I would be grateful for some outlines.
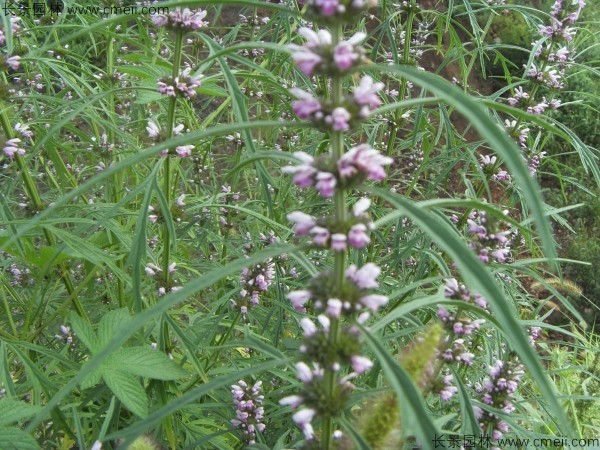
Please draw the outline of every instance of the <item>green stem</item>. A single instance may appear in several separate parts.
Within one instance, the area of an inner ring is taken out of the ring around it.
[[[334,258],[334,285],[335,292],[341,292],[345,281],[346,255],[346,251],[340,251],[335,253]],[[347,218],[346,203],[346,192],[342,189],[336,189],[334,199],[334,210],[336,223],[341,224],[345,223]],[[334,160],[338,160],[344,155],[344,132],[334,131],[330,133],[331,147],[331,153]],[[332,448],[333,421],[333,417],[326,415],[323,419],[323,426],[321,440],[323,450],[328,450]],[[343,100],[343,93],[342,76],[336,75],[332,77],[332,85],[331,98],[334,105],[340,105]],[[332,370],[327,370],[325,377],[325,382],[326,398],[329,399],[333,398],[337,382],[337,373]],[[331,348],[335,348],[339,337],[340,320],[332,317],[331,321],[328,340]],[[343,25],[337,24],[332,30],[332,44],[335,46],[341,40],[343,32]]]
[[[163,275],[166,288],[170,286],[170,275],[169,271],[171,246],[171,236],[166,223],[163,228]],[[163,194],[165,198],[167,207],[170,208],[172,201],[171,173],[174,169],[171,164],[170,150],[168,154],[165,158],[164,167]],[[172,77],[174,79],[178,76],[182,58],[183,32],[178,32],[176,35],[173,64]],[[175,109],[178,97],[174,96],[169,99],[166,127],[166,139],[170,139],[173,135],[173,131],[175,118]]]

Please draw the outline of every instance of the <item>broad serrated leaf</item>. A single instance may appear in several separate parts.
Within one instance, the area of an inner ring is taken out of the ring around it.
[[[112,367],[117,367],[121,370],[131,374],[149,378],[164,380],[174,380],[186,376],[187,372],[171,360],[163,353],[158,350],[154,350],[148,347],[131,347],[121,349],[114,353],[107,362],[107,366]]]
[[[138,416],[144,418],[148,415],[148,400],[144,389],[137,378],[132,376],[124,371],[112,369],[107,369],[103,371],[103,378],[109,388],[125,407]]]
[[[98,335],[98,349],[102,349],[115,335],[116,331],[125,323],[130,319],[129,312],[125,309],[117,309],[109,312],[102,317],[99,324],[97,333]]]
[[[14,428],[6,428],[0,427],[0,450],[40,450],[40,446],[34,438],[21,430]]]
[[[9,399],[4,399],[0,401],[0,426],[2,426],[14,423],[26,418],[36,415],[41,409],[40,407],[15,400]]]
[[[88,389],[93,387],[97,385],[99,383],[102,376],[102,371],[99,369],[95,369],[97,370],[94,370],[85,377],[81,382],[80,386],[82,390]]]
[[[91,325],[81,317],[74,313],[72,313],[70,317],[70,323],[77,338],[80,341],[93,353],[98,349],[98,344],[96,336],[92,329]]]

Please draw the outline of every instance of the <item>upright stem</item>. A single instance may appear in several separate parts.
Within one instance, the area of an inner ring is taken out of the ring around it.
[[[346,258],[346,251],[339,251],[334,253],[334,274],[335,292],[341,292],[345,280]],[[340,224],[345,223],[347,214],[346,207],[346,195],[344,189],[336,189],[334,199],[334,210],[336,222]],[[331,152],[334,160],[336,161],[340,159],[344,153],[344,137],[343,132],[337,131],[332,131],[330,135],[331,147]],[[324,417],[322,436],[321,438],[323,450],[329,450],[332,445],[333,423],[332,417],[328,415]],[[343,98],[343,89],[342,78],[339,74],[332,77],[332,85],[331,98],[334,105],[341,105]],[[326,395],[328,399],[333,397],[337,381],[337,373],[330,368],[326,368],[325,383]],[[332,348],[336,346],[338,338],[340,323],[339,319],[331,318],[329,334],[329,343]],[[333,47],[342,39],[343,28],[342,24],[336,24],[331,31]]]
[[[166,223],[163,228],[163,275],[166,288],[170,282],[170,275],[169,271],[171,244],[171,237]],[[171,161],[170,151],[165,158],[163,193],[168,208],[172,202],[171,170],[172,172]],[[183,38],[184,36],[183,32],[177,32],[176,37],[173,62],[172,77],[174,80],[179,74],[179,70],[181,63]],[[175,108],[177,100],[176,95],[169,98],[166,127],[166,139],[170,139],[173,135],[173,131],[175,118]]]

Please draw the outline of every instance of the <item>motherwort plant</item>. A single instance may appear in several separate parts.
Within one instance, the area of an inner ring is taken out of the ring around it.
[[[300,188],[315,188],[324,199],[331,199],[332,211],[318,218],[300,210],[288,214],[288,219],[295,224],[295,236],[310,237],[312,246],[331,249],[334,259],[333,267],[314,276],[305,289],[291,292],[287,296],[297,311],[316,314],[316,321],[306,316],[300,322],[305,337],[300,349],[304,359],[296,364],[297,376],[303,384],[303,392],[282,399],[280,404],[291,406],[295,412],[292,418],[303,432],[306,447],[328,449],[343,435],[336,427],[336,417],[345,410],[348,395],[354,387],[351,380],[370,369],[373,362],[360,354],[359,325],[388,302],[388,297],[375,293],[381,269],[375,264],[346,265],[350,249],[364,249],[370,242],[369,232],[374,228],[367,212],[371,204],[370,198],[360,198],[349,210],[347,193],[367,180],[380,181],[386,177],[386,167],[393,161],[365,143],[346,149],[345,134],[354,130],[382,103],[377,93],[385,86],[369,76],[353,79],[355,85],[348,91],[345,83],[351,70],[365,64],[364,50],[360,45],[367,35],[359,32],[344,40],[344,23],[355,18],[357,13],[374,5],[365,1],[309,1],[308,8],[316,22],[326,26],[320,29],[302,28],[298,32],[306,41],[303,46],[289,45],[293,59],[299,70],[308,77],[319,76],[330,86],[329,95],[321,97],[297,88],[290,91],[296,99],[291,106],[300,119],[312,122],[313,126],[329,135],[330,151],[326,154],[311,155],[301,152],[295,153],[300,164],[284,167],[284,172],[292,174],[294,183]],[[318,422],[321,432],[315,429]]]

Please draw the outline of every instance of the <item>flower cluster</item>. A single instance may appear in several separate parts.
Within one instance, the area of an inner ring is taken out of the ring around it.
[[[315,21],[328,22],[335,22],[344,21],[352,23],[356,21],[358,15],[368,9],[377,5],[377,0],[301,0],[299,4],[308,4],[310,12]]]
[[[199,80],[190,76],[191,68],[187,66],[177,77],[173,78],[170,77],[162,79],[158,81],[158,92],[161,94],[174,97],[178,95],[188,99],[193,98],[196,94],[195,89],[199,88],[201,84]]]
[[[383,295],[373,294],[369,291],[379,286],[377,279],[382,270],[375,264],[368,263],[359,269],[354,265],[349,266],[345,272],[345,281],[342,296],[336,296],[331,276],[329,272],[322,272],[313,278],[310,283],[308,289],[289,292],[287,296],[296,311],[306,312],[308,301],[312,301],[312,306],[316,312],[320,313],[324,312],[330,317],[337,319],[344,315],[351,315],[357,313],[362,313],[361,321],[366,319],[369,315],[364,313],[365,309],[375,312],[387,304],[389,298]]]
[[[146,128],[149,137],[154,141],[160,141],[165,139],[166,137],[162,132],[160,127],[156,123],[152,121],[148,121],[148,124]],[[194,145],[189,144],[187,145],[177,146],[175,149],[173,154],[175,154],[181,158],[190,157],[195,147]],[[180,135],[184,128],[184,124],[179,124],[173,128],[172,133],[173,137],[174,136]],[[160,154],[161,157],[167,157],[173,151],[167,150],[163,150]]]
[[[384,88],[384,83],[374,81],[370,76],[364,76],[354,90],[352,96],[347,97],[341,105],[333,105],[315,98],[309,93],[298,88],[293,88],[289,91],[298,99],[291,104],[294,112],[301,120],[310,120],[317,127],[326,131],[347,131],[364,119],[368,118],[371,111],[381,105],[382,101],[376,94]]]
[[[576,22],[586,2],[582,0],[570,1],[556,0],[552,6],[550,24],[540,26],[541,41],[533,44],[535,49],[533,62],[526,69],[525,77],[537,84],[553,92],[563,89],[566,69],[571,65],[574,52],[568,47],[573,40],[575,30],[571,26]],[[544,113],[549,109],[558,109],[562,103],[552,95],[542,96],[541,100],[533,95],[535,89],[528,93],[522,86],[518,86],[507,100],[509,105],[525,109],[528,113],[539,115]],[[518,129],[516,121],[507,120],[507,128],[510,135],[518,139],[531,173],[535,175],[545,153],[534,148],[530,150],[527,145],[529,128]]]
[[[336,163],[329,155],[324,155],[316,159],[304,152],[295,152],[294,156],[303,162],[295,166],[285,166],[283,172],[294,174],[293,181],[300,188],[315,187],[323,197],[332,197],[336,187],[345,188],[358,185],[365,180],[381,181],[386,177],[385,166],[392,163],[392,159],[381,154],[367,144],[361,144],[347,151]]]
[[[515,407],[510,399],[516,391],[521,380],[521,376],[523,373],[523,367],[515,359],[507,363],[497,360],[488,370],[489,377],[485,379],[483,385],[478,385],[477,390],[482,396],[483,403],[508,414],[514,411]],[[481,427],[482,431],[492,430],[492,438],[495,440],[502,438],[503,434],[509,431],[507,423],[491,412],[475,406],[474,411]]]
[[[240,293],[240,298],[237,300],[232,300],[234,307],[240,311],[244,317],[251,308],[259,304],[259,298],[260,294],[268,290],[274,280],[275,274],[275,266],[271,258],[250,268],[244,268],[242,272],[240,281],[242,286]]]
[[[469,231],[474,238],[470,243],[471,248],[477,253],[480,260],[485,263],[489,263],[491,258],[497,262],[502,263],[507,262],[510,256],[512,231],[500,231],[496,232],[492,231],[491,226],[488,222],[487,214],[483,211],[473,211],[469,216],[467,222],[469,226]]]
[[[152,20],[155,25],[165,27],[177,31],[192,31],[207,26],[209,23],[203,20],[207,16],[207,11],[203,10],[192,11],[188,8],[182,9],[178,7],[173,10],[170,10],[168,14],[156,14],[152,16]]]
[[[367,320],[371,311],[377,311],[388,303],[388,297],[370,292],[379,286],[377,279],[382,269],[372,263],[346,267],[346,255],[350,248],[363,249],[371,242],[368,232],[374,228],[367,213],[372,202],[367,198],[358,199],[350,213],[346,205],[346,191],[367,180],[382,181],[386,175],[385,167],[393,161],[367,145],[357,145],[346,152],[343,133],[352,129],[383,102],[377,95],[385,86],[369,76],[363,76],[349,95],[342,94],[343,80],[348,70],[365,63],[364,50],[359,45],[367,35],[358,32],[346,41],[341,34],[342,27],[337,26],[330,31],[304,28],[299,31],[307,41],[304,46],[290,45],[295,64],[306,76],[329,75],[332,87],[330,99],[322,99],[298,88],[289,90],[296,99],[292,104],[293,111],[302,120],[311,121],[315,127],[329,134],[331,145],[330,155],[315,157],[299,151],[295,154],[301,164],[285,167],[283,171],[293,175],[295,184],[302,188],[314,187],[322,197],[334,199],[334,214],[319,219],[301,211],[294,211],[287,216],[294,225],[295,237],[311,236],[314,246],[330,248],[335,252],[334,268],[313,276],[306,289],[290,292],[287,297],[296,311],[316,313],[316,321],[306,317],[300,320],[304,338],[299,350],[305,360],[296,364],[297,375],[303,385],[302,394],[285,397],[280,403],[291,406],[295,411],[293,419],[304,434],[309,446],[330,447],[332,439],[340,439],[342,434],[333,428],[333,419],[345,410],[349,393],[355,386],[349,381],[369,370],[374,363],[360,354],[360,325]],[[310,10],[324,22],[339,22],[349,19],[356,20],[356,13],[370,5],[365,0],[308,0]],[[322,421],[324,432],[318,437],[312,423],[317,416]]]
[[[341,224],[336,222],[330,218],[317,219],[307,214],[297,211],[288,214],[287,219],[295,223],[295,236],[300,237],[308,235],[312,236],[312,244],[321,247],[326,247],[338,252],[347,250],[348,246],[358,249],[365,248],[371,241],[367,231],[374,229],[374,224],[370,221],[365,213],[370,205],[370,200],[367,198],[363,198],[356,203],[353,209],[353,217]]]
[[[236,418],[231,420],[233,427],[242,429],[245,442],[249,445],[254,445],[256,442],[256,432],[263,432],[267,426],[263,423],[264,415],[264,409],[263,407],[264,397],[261,393],[262,381],[257,382],[251,387],[241,379],[237,384],[231,386],[231,392],[236,410]]]
[[[292,44],[288,46],[292,53],[293,61],[304,74],[310,77],[316,72],[320,74],[328,74],[345,71],[361,63],[364,57],[364,49],[358,45],[366,38],[366,34],[361,32],[357,33],[346,41],[342,41],[333,47],[331,34],[326,30],[320,30],[316,32],[311,29],[306,27],[299,28],[299,34],[307,40],[306,44],[303,46]]]
[[[10,159],[14,159],[15,154],[21,156],[25,155],[26,151],[20,146],[21,140],[18,138],[14,138],[6,141],[3,146],[3,150],[4,154],[8,156]]]

